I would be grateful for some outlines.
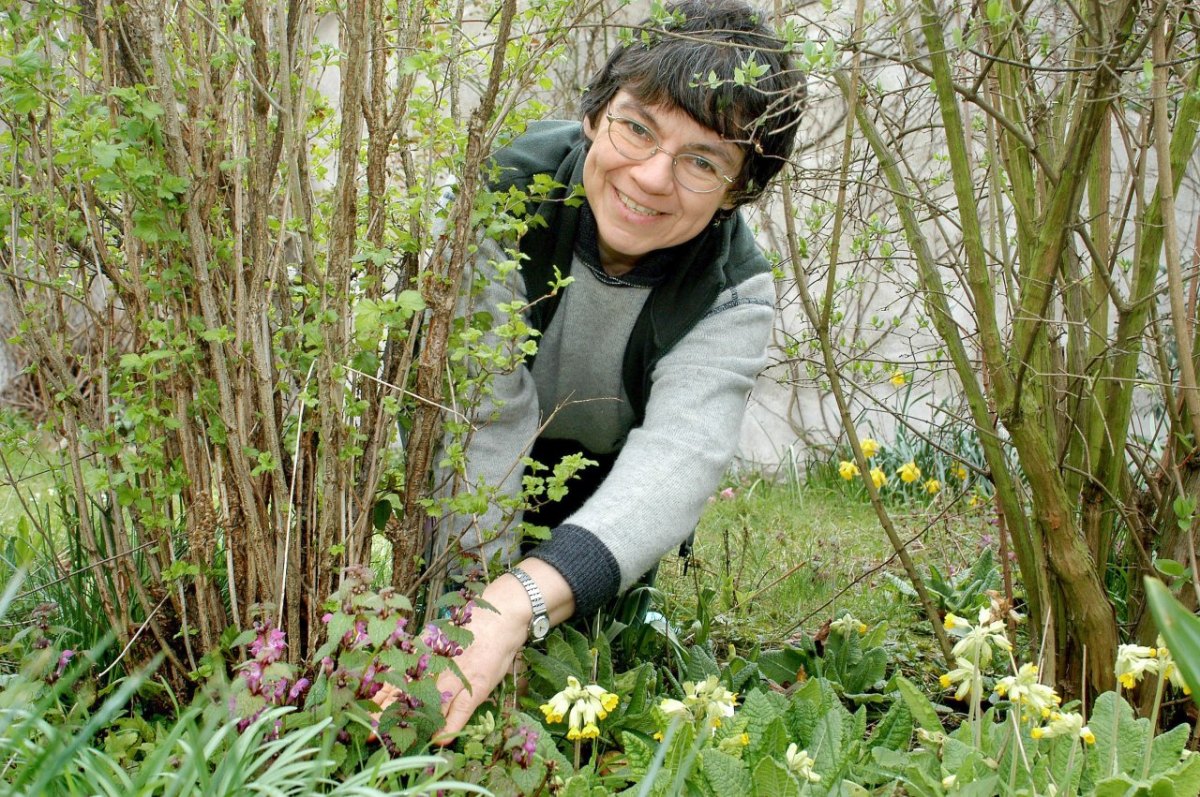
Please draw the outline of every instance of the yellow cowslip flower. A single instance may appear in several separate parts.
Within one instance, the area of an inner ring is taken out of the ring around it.
[[[862,634],[867,631],[867,626],[849,613],[845,613],[835,620],[830,623],[830,630],[840,634],[845,637],[849,637],[855,632]]]
[[[573,676],[568,676],[567,687],[554,695],[540,707],[548,723],[553,724],[561,722],[566,718],[569,726],[567,738],[572,741],[597,738],[599,734],[597,722],[606,718],[619,702],[619,697],[596,684],[583,685]]]
[[[821,775],[813,771],[812,767],[817,762],[807,754],[807,750],[799,750],[795,743],[790,743],[785,753],[785,758],[788,769],[801,779],[811,783],[821,782]]]
[[[1016,675],[1004,677],[997,682],[994,688],[997,697],[1007,697],[1021,712],[1021,719],[1027,721],[1036,721],[1052,716],[1061,702],[1060,698],[1051,687],[1040,683],[1038,679],[1038,669],[1035,664],[1027,663],[1020,666]]]
[[[941,483],[936,479],[929,479],[924,483],[923,488],[925,492],[931,495],[937,494],[941,489]]]
[[[881,468],[876,467],[869,472],[876,489],[881,489],[888,481],[888,477]]]
[[[860,471],[858,467],[855,463],[844,460],[839,463],[838,470],[840,477],[848,481],[853,479],[860,475]]]
[[[964,465],[960,463],[952,467],[949,472],[953,477],[960,481],[965,481],[968,476],[968,472]]]
[[[904,386],[908,381],[907,377],[903,371],[899,369],[895,369],[892,373],[889,381],[894,387],[899,388]]]
[[[921,471],[912,460],[899,467],[897,473],[905,483],[912,483],[921,478]]]
[[[688,681],[683,684],[684,697],[683,701],[672,699],[665,699],[659,703],[660,710],[669,718],[679,716],[688,721],[708,719],[712,732],[721,725],[722,719],[732,717],[736,711],[737,693],[731,692],[722,684],[716,676],[710,676],[705,680],[697,683]]]
[[[860,441],[860,446],[863,452],[865,458],[869,459],[875,456],[881,448],[880,444],[872,438],[865,438]]]
[[[1053,738],[1061,736],[1066,736],[1079,738],[1087,744],[1095,744],[1095,736],[1088,726],[1084,724],[1082,715],[1074,712],[1060,712],[1054,711],[1049,716],[1049,721],[1045,726],[1032,728],[1031,735],[1033,739]]]
[[[1007,652],[1013,648],[1005,633],[1004,622],[993,619],[989,608],[980,609],[978,625],[974,625],[949,613],[946,619],[946,630],[953,635],[961,638],[952,649],[953,656],[964,658],[981,666],[990,664],[993,653],[993,646]],[[955,618],[952,626],[950,617]]]
[[[1157,657],[1160,661],[1160,666],[1168,681],[1175,687],[1189,697],[1192,693],[1190,686],[1185,682],[1181,673],[1163,639],[1160,634],[1157,639]]]
[[[961,701],[970,693],[973,699],[981,692],[982,681],[978,669],[971,661],[960,657],[956,659],[956,668],[940,676],[939,683],[943,689],[948,689],[957,684],[955,698]]]
[[[1131,644],[1119,645],[1115,667],[1115,672],[1122,687],[1132,689],[1142,678],[1147,673],[1158,674],[1161,665],[1156,648]]]

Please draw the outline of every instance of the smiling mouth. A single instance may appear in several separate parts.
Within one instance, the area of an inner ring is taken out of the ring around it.
[[[631,211],[639,215],[650,217],[661,215],[661,213],[650,208],[640,205],[618,190],[614,189],[621,203]]]

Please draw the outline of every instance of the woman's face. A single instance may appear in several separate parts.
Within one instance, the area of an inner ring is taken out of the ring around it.
[[[647,160],[630,160],[615,149],[608,134],[608,117],[601,115],[594,126],[585,118],[584,132],[593,141],[586,157],[583,182],[587,198],[597,222],[602,266],[613,276],[629,271],[645,254],[691,240],[709,224],[718,209],[732,209],[727,186],[706,194],[686,190],[673,176],[672,153],[702,155],[726,175],[734,176],[740,173],[743,151],[673,106],[643,104],[622,89],[613,97],[607,113],[632,120],[652,133],[662,148]]]

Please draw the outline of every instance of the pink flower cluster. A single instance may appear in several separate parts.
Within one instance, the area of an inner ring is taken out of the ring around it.
[[[255,621],[254,628],[257,635],[248,648],[253,658],[241,666],[239,673],[242,683],[248,693],[261,699],[261,706],[248,716],[239,718],[238,731],[245,731],[269,706],[296,705],[300,702],[311,684],[310,679],[302,677],[293,681],[287,676],[293,671],[285,666],[275,666],[283,659],[287,646],[285,633],[268,621]],[[231,698],[231,710],[236,710],[236,699]],[[278,723],[274,733],[278,733],[282,730]]]

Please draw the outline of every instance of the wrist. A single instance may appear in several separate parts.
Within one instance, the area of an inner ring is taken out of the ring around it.
[[[534,641],[540,641],[548,634],[550,627],[547,604],[545,597],[536,579],[522,568],[518,566],[513,566],[508,573],[515,578],[523,589],[528,599],[530,610],[529,633],[529,637]]]

